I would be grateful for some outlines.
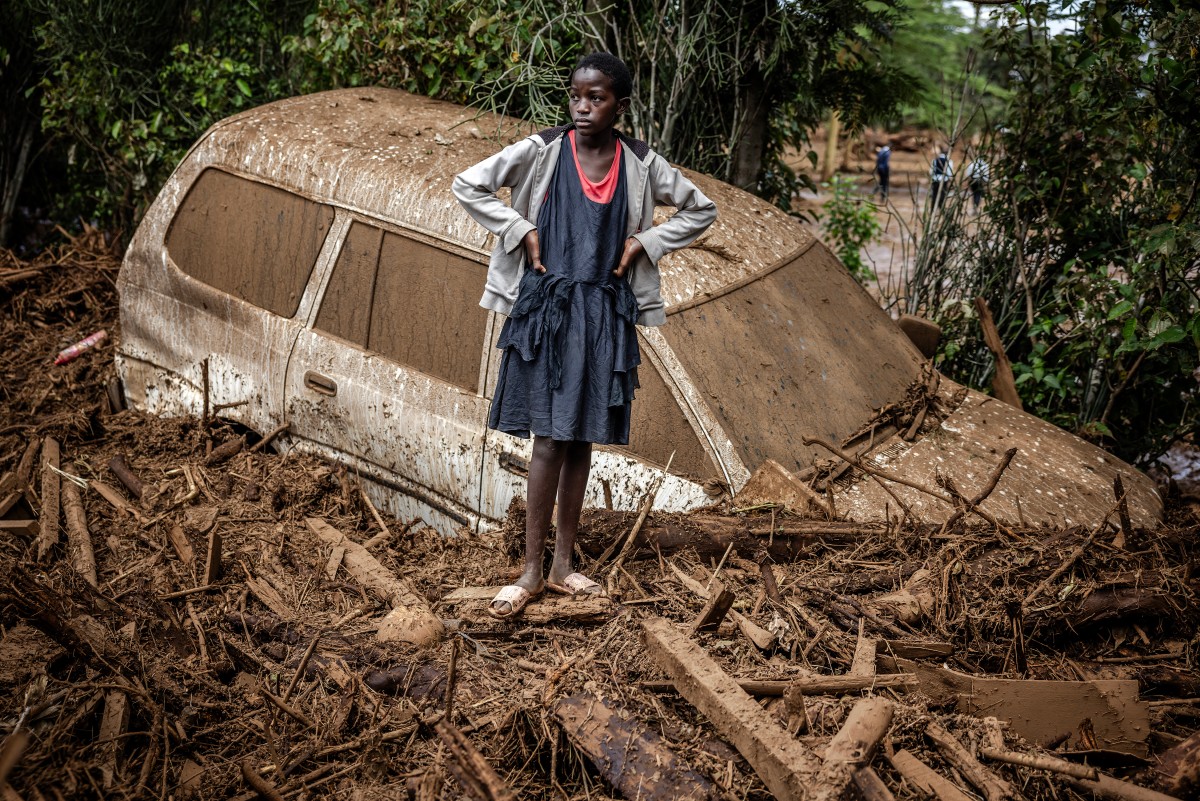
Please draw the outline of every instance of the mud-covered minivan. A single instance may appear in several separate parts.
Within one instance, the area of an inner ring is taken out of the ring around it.
[[[453,175],[497,150],[517,123],[395,90],[341,89],[272,103],[218,122],[191,148],[148,211],[127,251],[119,280],[122,332],[117,364],[131,405],[159,414],[200,414],[205,390],[222,415],[261,433],[289,424],[279,444],[319,454],[366,478],[375,500],[399,517],[419,516],[439,530],[474,529],[503,517],[512,498],[524,495],[530,442],[485,427],[500,355],[494,346],[504,319],[479,306],[492,237],[466,215],[449,192]],[[836,468],[838,460],[812,439],[847,448],[867,464],[924,488],[949,480],[967,498],[981,489],[1007,449],[1018,452],[982,508],[997,520],[1096,523],[1111,508],[1113,477],[1122,475],[1136,523],[1151,525],[1162,511],[1149,479],[1110,455],[1034,417],[933,374],[914,345],[810,232],[764,201],[710,178],[688,174],[719,207],[720,218],[700,240],[659,264],[668,322],[638,331],[643,358],[629,446],[596,448],[586,503],[631,509],[672,460],[655,505],[683,511],[745,486],[754,471],[772,460],[815,486],[814,495],[854,519],[878,519],[898,513],[897,502],[925,520],[943,520],[955,507],[923,490]],[[879,411],[914,403],[914,425],[886,425]]]

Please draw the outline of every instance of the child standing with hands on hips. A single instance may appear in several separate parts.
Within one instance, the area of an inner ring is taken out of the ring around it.
[[[633,78],[625,64],[609,53],[584,56],[572,73],[569,91],[570,124],[544,130],[510,146],[455,177],[452,191],[473,218],[496,236],[481,306],[508,315],[496,347],[503,351],[488,427],[524,438],[534,437],[529,473],[524,571],[514,584],[504,587],[492,601],[488,612],[499,619],[513,617],[546,588],[568,594],[602,593],[600,585],[572,569],[572,555],[590,469],[592,443],[627,445],[640,356],[634,325],[658,326],[666,322],[657,263],[663,255],[692,243],[716,218],[715,204],[646,144],[619,133],[613,126],[630,105]],[[554,554],[549,574],[543,575],[543,552],[556,497],[558,513]],[[653,226],[654,205],[675,206],[677,212],[663,224]],[[512,188],[511,208],[495,196],[500,187]]]

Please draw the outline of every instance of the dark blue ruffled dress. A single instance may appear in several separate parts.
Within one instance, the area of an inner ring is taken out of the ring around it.
[[[638,384],[637,372],[640,356],[636,335],[637,302],[626,280],[612,275],[624,248],[627,205],[625,164],[618,151],[619,178],[610,203],[598,203],[584,195],[570,137],[565,136],[547,197],[538,215],[537,224],[545,275],[528,268],[522,276],[517,301],[504,325],[497,346],[503,353],[488,426],[526,439],[531,434],[559,440],[623,445],[628,443],[631,405]]]

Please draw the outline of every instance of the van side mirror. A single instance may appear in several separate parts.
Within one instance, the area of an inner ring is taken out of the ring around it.
[[[931,359],[935,357],[940,340],[941,331],[940,326],[920,316],[909,314],[903,314],[899,319],[898,324],[900,328],[926,359]]]

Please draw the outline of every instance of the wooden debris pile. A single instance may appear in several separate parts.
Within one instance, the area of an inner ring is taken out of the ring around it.
[[[589,511],[581,538],[581,569],[610,586],[609,598],[540,596],[515,621],[497,622],[484,613],[495,589],[515,576],[523,519],[516,507],[499,536],[440,537],[418,523],[380,515],[354,476],[213,421],[155,419],[111,408],[104,347],[50,373],[41,361],[83,330],[62,331],[69,319],[113,327],[111,316],[75,300],[81,276],[48,270],[33,279],[48,302],[25,296],[0,330],[15,359],[0,427],[0,699],[0,798],[33,800],[78,798],[633,799],[1031,799],[1197,797],[1200,768],[1195,576],[1197,520],[1181,509],[1158,531],[1133,530],[1118,519],[1096,529],[998,529],[970,516],[939,528],[801,519],[770,503],[742,512],[719,507],[683,516]],[[84,291],[105,303],[103,267]]]

